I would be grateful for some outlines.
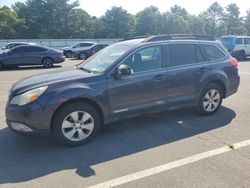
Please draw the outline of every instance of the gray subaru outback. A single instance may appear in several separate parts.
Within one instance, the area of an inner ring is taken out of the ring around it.
[[[186,106],[194,106],[201,115],[209,115],[215,113],[220,107],[223,99],[237,92],[240,81],[238,73],[238,62],[227,51],[220,42],[214,40],[209,37],[198,35],[161,35],[127,40],[111,45],[97,53],[75,69],[37,75],[19,81],[11,88],[6,109],[6,121],[11,130],[18,133],[29,134],[37,134],[50,133],[58,142],[72,146],[80,145],[89,141],[97,134],[101,127],[110,122],[125,117],[137,115],[157,109],[167,109]]]

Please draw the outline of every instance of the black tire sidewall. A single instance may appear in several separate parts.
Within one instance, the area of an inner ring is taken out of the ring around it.
[[[242,61],[245,60],[245,52],[243,51],[239,51],[238,55],[238,59],[237,57],[238,61]]]
[[[74,102],[68,104],[62,108],[56,113],[52,123],[52,133],[56,140],[61,144],[69,146],[77,146],[82,145],[88,142],[99,132],[101,125],[99,114],[95,108],[88,104],[83,102]],[[62,128],[62,123],[66,116],[75,111],[84,111],[90,114],[92,117],[94,121],[94,129],[90,135],[85,139],[81,141],[73,141],[69,140],[63,135]]]
[[[83,60],[86,60],[87,58],[87,54],[83,52],[82,51],[79,55],[79,59]],[[86,57],[83,59],[81,58],[81,55],[84,55]]]
[[[217,112],[221,106],[221,104],[223,100],[222,90],[218,85],[214,84],[208,84],[202,91],[200,96],[198,108],[198,113],[202,115],[209,115],[213,114]],[[211,112],[206,111],[203,106],[203,101],[205,96],[209,90],[213,90],[211,89],[216,89],[220,94],[221,100],[220,98],[220,102],[219,104],[215,110]]]
[[[72,58],[72,56],[73,52],[69,51],[67,51],[66,50],[65,55],[67,58]],[[70,54],[70,56],[67,55]]]
[[[53,59],[49,58],[44,58],[42,63],[45,68],[52,68],[54,65]],[[51,62],[51,63],[49,67],[46,65],[45,66],[45,61],[49,59]]]

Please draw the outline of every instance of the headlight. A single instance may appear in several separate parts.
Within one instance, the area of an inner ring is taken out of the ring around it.
[[[48,86],[42,86],[44,87],[37,88],[26,92],[22,94],[16,96],[11,100],[10,104],[20,105],[24,105],[32,102],[38,99],[39,96],[46,90]]]

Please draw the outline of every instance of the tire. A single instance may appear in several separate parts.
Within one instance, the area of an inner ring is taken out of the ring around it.
[[[82,51],[79,55],[79,59],[84,60],[88,59],[87,58],[87,54],[83,52]]]
[[[216,113],[220,107],[223,99],[223,96],[221,88],[218,85],[214,84],[208,84],[203,90],[200,96],[198,108],[198,113],[201,115],[210,115]]]
[[[67,51],[66,50],[65,55],[67,58],[72,58],[73,56],[73,52],[71,51]]]
[[[88,104],[83,102],[74,102],[68,104],[62,108],[55,114],[54,119],[52,125],[52,133],[57,142],[64,145],[71,146],[77,146],[85,144],[91,140],[99,131],[101,126],[101,123],[99,114],[95,108]]]
[[[246,58],[246,56],[244,51],[239,51],[237,55],[237,60],[240,61],[244,61]]]
[[[45,69],[46,68],[52,68],[54,66],[54,62],[53,59],[49,58],[44,58],[42,62],[42,63]]]

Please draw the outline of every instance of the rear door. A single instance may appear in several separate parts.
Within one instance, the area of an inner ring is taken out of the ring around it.
[[[206,61],[203,53],[201,49],[198,44],[182,43],[176,43],[172,44],[168,44],[166,49],[168,58],[167,67],[167,101],[169,106],[176,105],[182,105],[188,103],[192,103],[197,100],[197,96],[199,89],[199,84],[202,78],[205,74],[209,74],[210,65]]]

